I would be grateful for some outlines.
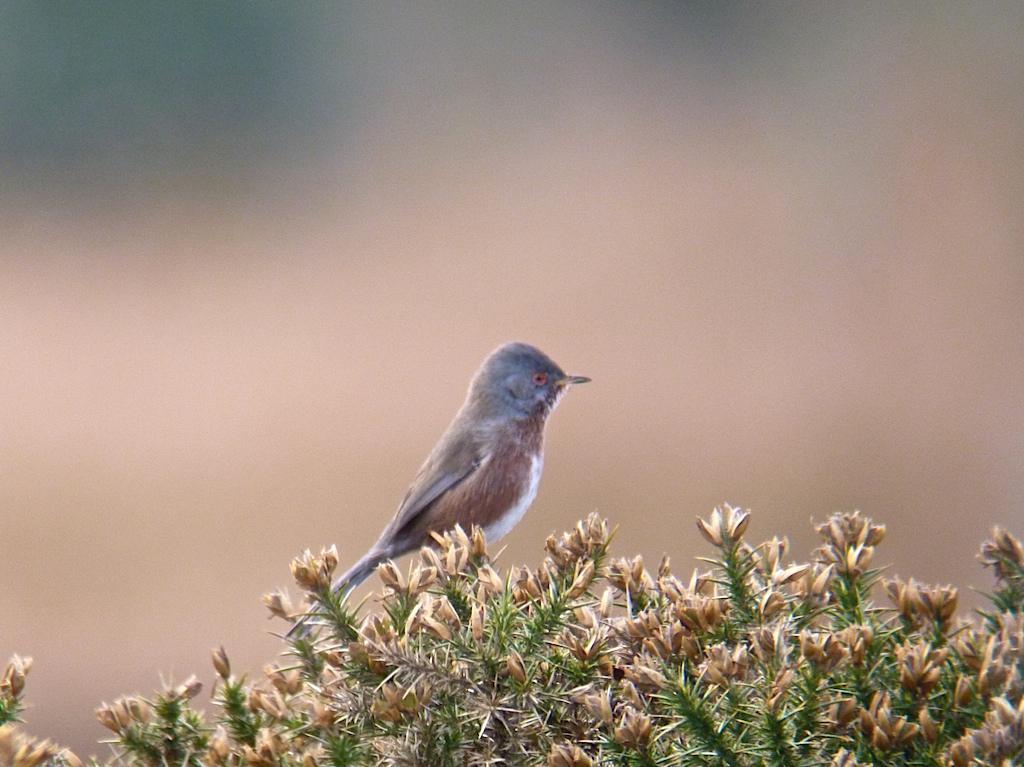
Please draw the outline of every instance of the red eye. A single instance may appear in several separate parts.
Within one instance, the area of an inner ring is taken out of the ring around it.
[[[532,379],[534,383],[538,386],[543,386],[547,381],[548,377],[546,373],[542,371],[538,371],[533,374]]]

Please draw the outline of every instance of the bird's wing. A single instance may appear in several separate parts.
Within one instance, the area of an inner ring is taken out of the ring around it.
[[[460,438],[452,439],[451,435],[456,430],[451,430],[441,441],[423,465],[406,494],[396,514],[381,539],[394,538],[438,498],[473,474],[485,460],[484,441],[471,431],[462,431]]]

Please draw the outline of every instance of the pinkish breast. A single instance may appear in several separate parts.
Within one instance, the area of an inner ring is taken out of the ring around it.
[[[528,419],[510,424],[497,433],[485,459],[478,469],[465,480],[438,499],[430,515],[432,528],[438,531],[449,529],[458,523],[468,532],[474,523],[483,528],[489,542],[495,541],[508,532],[523,515],[536,495],[543,462],[543,419]]]

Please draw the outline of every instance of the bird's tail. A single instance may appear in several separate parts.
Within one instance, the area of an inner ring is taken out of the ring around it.
[[[376,549],[371,549],[347,571],[333,582],[331,589],[334,594],[342,593],[346,595],[357,587],[373,573],[381,562],[388,558],[386,554],[381,553]],[[286,636],[289,640],[306,636],[311,630],[310,622],[311,614],[308,613],[299,617]]]

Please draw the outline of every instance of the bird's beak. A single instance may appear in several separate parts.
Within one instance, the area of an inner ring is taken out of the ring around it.
[[[560,388],[565,388],[571,385],[584,383],[592,381],[590,378],[583,376],[568,375],[558,381],[557,384]]]

